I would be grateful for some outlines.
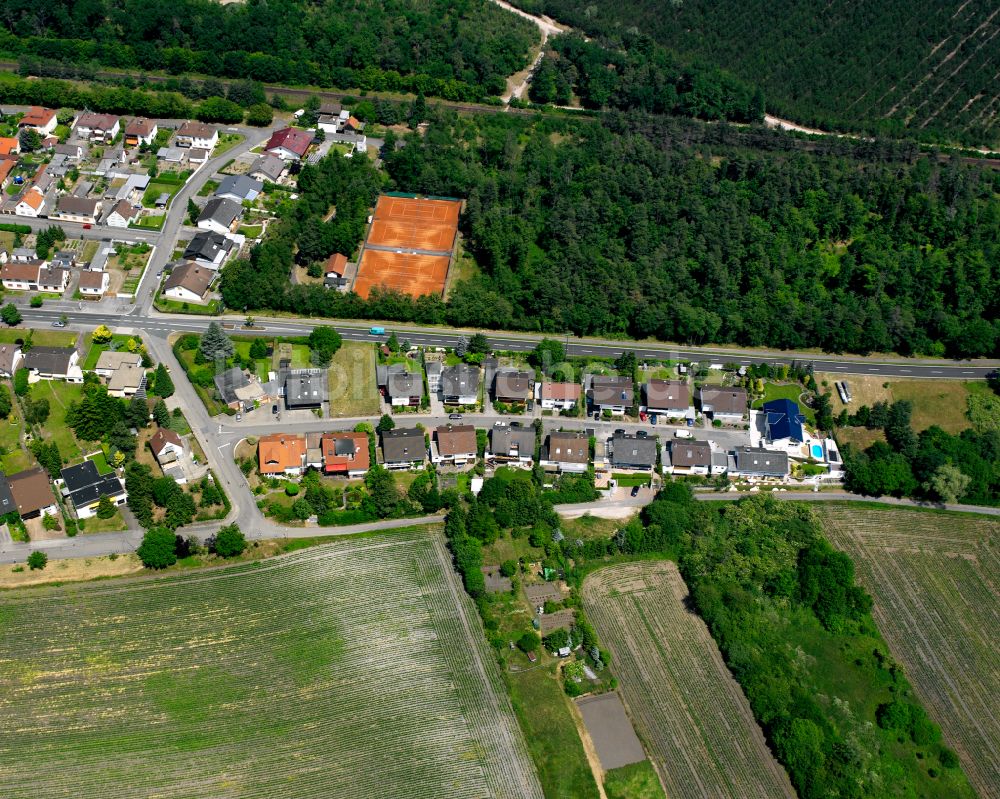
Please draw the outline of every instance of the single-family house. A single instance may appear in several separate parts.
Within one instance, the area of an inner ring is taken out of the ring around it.
[[[23,358],[21,349],[19,345],[12,343],[0,344],[0,377],[7,378],[12,377],[20,365]]]
[[[120,133],[120,117],[108,114],[96,113],[87,111],[81,114],[77,120],[74,130],[77,138],[84,140],[110,142]]]
[[[224,235],[235,230],[243,211],[242,205],[228,198],[215,197],[208,201],[197,220],[197,228],[204,230],[209,230]]]
[[[414,407],[419,406],[423,393],[423,380],[421,374],[408,371],[403,364],[396,364],[385,367],[377,367],[377,379],[387,401],[394,407]]]
[[[38,284],[38,274],[44,262],[35,260],[30,262],[16,261],[11,261],[2,265],[0,269],[0,282],[6,290],[37,290]]]
[[[238,203],[255,200],[263,189],[263,183],[246,175],[229,175],[223,178],[213,196],[226,198]]]
[[[313,133],[302,129],[287,127],[275,131],[265,145],[265,152],[280,158],[284,161],[297,161],[302,159],[313,141]]]
[[[99,376],[106,378],[110,378],[114,372],[122,366],[129,365],[137,367],[141,365],[142,357],[139,353],[129,352],[126,350],[106,350],[100,353],[97,362],[93,371]]]
[[[99,473],[96,463],[92,460],[87,460],[82,463],[62,469],[61,474],[63,485],[62,494],[72,502],[78,519],[87,519],[96,515],[101,498],[106,496],[114,506],[124,505],[127,500],[127,492],[121,480],[114,472],[103,475]]]
[[[440,380],[440,387],[443,403],[450,405],[476,405],[479,400],[480,371],[478,367],[463,363],[443,369]]]
[[[699,398],[702,413],[722,421],[737,422],[745,417],[748,404],[748,396],[746,390],[741,387],[729,387],[718,385],[705,385],[700,389]]]
[[[56,202],[56,212],[50,215],[53,219],[57,219],[86,224],[95,224],[100,216],[103,204],[101,199],[77,197],[69,195],[62,195]]]
[[[181,125],[176,134],[175,143],[177,147],[188,148],[197,148],[212,150],[218,143],[218,129],[208,124],[195,121],[187,121]]]
[[[534,374],[526,371],[508,370],[500,370],[495,373],[493,385],[494,400],[499,403],[520,405],[524,404],[533,397]]]
[[[19,129],[31,128],[43,136],[53,133],[57,125],[57,116],[55,111],[51,109],[36,106],[32,106],[22,117],[17,124]]]
[[[344,121],[341,129],[346,132],[357,133],[364,129],[364,124],[352,116],[348,116]]]
[[[477,457],[477,440],[475,427],[471,425],[449,425],[436,428],[431,448],[431,458],[433,463],[440,464],[464,465],[475,461]]]
[[[42,212],[46,204],[44,194],[33,186],[27,189],[20,197],[15,206],[15,215],[36,218],[43,215]]]
[[[383,464],[389,470],[408,469],[422,465],[426,456],[426,448],[423,430],[416,428],[397,428],[382,432],[381,443],[383,454]]]
[[[320,441],[323,473],[334,475],[345,475],[351,478],[363,477],[370,467],[370,457],[368,435],[363,432],[332,432],[323,434]]]
[[[624,376],[606,376],[596,375],[590,378],[590,388],[587,393],[588,399],[592,408],[602,412],[609,411],[613,414],[620,415],[625,413],[634,403],[634,387],[631,378]]]
[[[58,250],[50,257],[50,264],[55,267],[60,267],[66,269],[71,269],[77,265],[77,252],[73,250]]]
[[[41,468],[27,470],[8,476],[7,480],[18,512],[22,519],[37,518],[44,515],[55,515],[59,512],[47,473]]]
[[[516,425],[497,424],[490,431],[490,444],[488,454],[493,460],[514,462],[524,464],[531,464],[534,458],[536,436],[533,428]]]
[[[769,443],[801,443],[805,441],[804,423],[805,419],[796,403],[788,399],[778,399],[763,403],[762,409],[762,417],[764,425],[764,434]]]
[[[184,259],[212,269],[219,269],[234,248],[233,240],[224,235],[211,231],[205,230],[196,234],[187,246],[184,253]]]
[[[609,460],[612,468],[639,471],[650,471],[655,467],[657,458],[657,443],[655,438],[649,436],[643,431],[638,431],[634,434],[621,431],[616,431],[610,440],[610,447]]]
[[[82,160],[85,153],[84,145],[75,142],[73,143],[63,143],[55,145],[53,149],[54,155],[63,157],[72,162],[78,162]]]
[[[0,157],[0,186],[6,183],[7,180],[17,163],[17,157],[12,155]]]
[[[695,414],[691,399],[691,392],[686,380],[649,379],[644,386],[645,410],[649,413],[659,414],[672,418],[694,418]]]
[[[286,409],[293,410],[320,408],[326,398],[327,378],[325,370],[296,370],[286,374],[284,388],[284,401]]]
[[[133,364],[123,364],[113,372],[108,381],[107,388],[109,396],[121,398],[131,398],[145,388],[146,382],[146,371],[141,365],[137,366]]]
[[[20,153],[20,142],[18,137],[0,137],[0,157],[6,157]]]
[[[789,458],[786,452],[743,446],[734,448],[735,466],[731,471],[732,475],[751,477],[786,477],[789,472]]]
[[[277,182],[285,171],[286,165],[282,159],[276,156],[267,154],[263,154],[256,159],[251,165],[247,174],[252,178],[261,182]]]
[[[570,472],[581,473],[586,472],[589,465],[589,438],[584,432],[576,431],[551,431],[548,436],[542,451],[541,466],[549,468],[554,468],[561,472]]]
[[[294,475],[300,474],[305,466],[306,456],[306,442],[304,436],[279,433],[262,436],[258,442],[258,455],[259,467],[262,474],[271,475],[277,475],[281,474]]]
[[[159,427],[149,440],[149,447],[161,468],[175,462],[184,457],[186,452],[183,440],[175,431]]]
[[[166,297],[182,302],[189,302],[203,304],[209,288],[216,274],[212,269],[190,262],[185,262],[174,266],[164,284],[162,293]]]
[[[107,292],[110,280],[110,274],[106,271],[95,271],[85,270],[80,273],[78,288],[82,296],[86,298],[101,298]]]
[[[188,161],[192,164],[202,164],[208,161],[211,153],[210,149],[194,147],[188,151],[187,156]]]
[[[136,220],[139,216],[139,211],[128,201],[123,199],[116,203],[108,215],[105,221],[108,226],[120,228],[126,228]]]
[[[713,453],[709,442],[690,439],[673,439],[670,444],[670,465],[669,470],[676,474],[693,474],[708,475],[712,470]]]
[[[325,265],[324,270],[324,285],[328,288],[345,288],[347,281],[345,277],[348,265],[348,260],[346,256],[340,253],[335,253],[330,256]]]
[[[79,364],[79,353],[75,347],[33,346],[24,356],[23,365],[35,379],[56,380],[63,380],[69,382],[79,383],[83,381],[83,374]]]
[[[70,274],[68,270],[61,268],[49,266],[43,266],[39,269],[38,280],[38,291],[54,293],[62,293],[66,288],[68,284]]]
[[[536,385],[536,397],[543,409],[554,410],[569,410],[575,407],[579,402],[581,387],[577,383],[542,381]]]
[[[132,120],[126,125],[124,136],[124,141],[126,146],[135,147],[143,144],[150,145],[156,137],[158,132],[158,126],[155,121],[145,118],[140,117]]]

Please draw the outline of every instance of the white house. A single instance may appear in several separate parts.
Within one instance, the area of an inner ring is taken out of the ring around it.
[[[38,279],[38,290],[47,292],[60,293],[65,290],[69,282],[70,271],[60,267],[44,266],[39,270]]]
[[[106,350],[100,354],[94,370],[95,373],[101,377],[110,378],[117,369],[126,364],[140,367],[142,359],[140,354],[126,351]]]
[[[120,200],[114,207],[105,220],[106,224],[112,227],[122,228],[126,228],[138,218],[138,212],[128,200]]]
[[[31,187],[22,195],[15,207],[15,215],[36,218],[43,215],[42,211],[45,205],[45,198],[42,192],[38,191],[35,187]]]
[[[114,115],[89,112],[83,112],[77,120],[75,130],[78,139],[111,142],[120,132],[120,118]]]
[[[169,298],[182,302],[204,303],[206,293],[216,273],[212,269],[189,262],[175,266],[164,284],[163,295]]]
[[[56,213],[49,215],[53,218],[85,224],[95,224],[100,215],[103,203],[100,199],[85,198],[68,195],[63,195],[58,199]]]
[[[538,382],[536,386],[536,398],[543,409],[554,410],[570,410],[578,404],[581,391],[580,385],[574,383],[558,382]]]
[[[440,380],[440,386],[443,402],[452,405],[474,405],[478,403],[479,397],[480,371],[478,367],[465,364],[459,364],[454,366],[445,368],[442,372]]]
[[[204,230],[209,230],[224,235],[228,234],[234,230],[242,214],[243,209],[240,204],[229,199],[219,197],[215,197],[208,201],[197,220],[197,228]]]
[[[218,197],[226,198],[238,203],[255,200],[263,189],[263,183],[245,175],[227,175],[220,183],[214,195]]]
[[[44,262],[36,261],[26,262],[14,261],[4,264],[0,269],[0,281],[5,289],[22,291],[31,290],[37,290],[38,284],[38,274]]]
[[[175,142],[177,147],[198,148],[212,150],[218,143],[218,130],[213,126],[194,121],[188,121],[181,125],[176,134]]]
[[[572,431],[551,431],[548,436],[545,446],[542,451],[541,466],[556,469],[561,472],[585,473],[589,465],[589,438],[584,432]]]
[[[108,290],[110,279],[108,271],[88,271],[80,272],[79,285],[79,291],[84,297],[99,298],[103,296]]]
[[[31,128],[43,136],[46,136],[53,133],[57,125],[57,116],[55,111],[51,109],[41,107],[33,106],[21,117],[18,123],[19,129]]]
[[[64,380],[68,382],[83,383],[83,374],[79,364],[79,353],[75,347],[66,347],[34,346],[24,357],[23,366],[30,372],[30,376],[37,380]]]
[[[185,260],[194,261],[200,265],[215,269],[219,269],[234,247],[234,240],[224,235],[210,231],[201,231],[194,236],[185,250],[184,255]]]
[[[150,145],[156,137],[158,132],[158,126],[155,121],[140,117],[136,118],[129,122],[125,129],[124,141],[127,146],[137,146],[141,144]]]
[[[476,461],[478,448],[476,431],[473,425],[449,425],[436,428],[434,439],[431,446],[431,458],[433,463],[437,464],[446,463],[460,466]]]
[[[0,344],[0,377],[10,378],[19,367],[23,357],[19,344]]]

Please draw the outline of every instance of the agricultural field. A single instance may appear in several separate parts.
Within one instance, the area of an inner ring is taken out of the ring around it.
[[[470,601],[461,589],[439,538],[410,532],[338,541],[274,559],[164,577],[46,588],[0,595],[0,795],[10,799],[76,796],[127,797],[331,797],[453,797],[542,798],[540,786]]]
[[[783,769],[773,758],[742,691],[729,672],[705,624],[686,607],[687,589],[674,563],[661,561],[624,564],[604,568],[588,576],[582,589],[584,607],[601,640],[612,650],[614,669],[620,680],[620,689],[638,733],[665,782],[667,795],[673,798],[700,797],[796,797]]]
[[[1000,715],[997,711],[997,698],[1000,694],[1000,659],[996,647],[996,632],[1000,627],[1000,522],[985,517],[918,510],[837,504],[822,507],[816,511],[831,542],[853,557],[860,581],[874,598],[873,615],[895,658],[901,662],[916,692],[934,720],[941,725],[946,743],[958,752],[966,774],[982,799],[1000,798]]]

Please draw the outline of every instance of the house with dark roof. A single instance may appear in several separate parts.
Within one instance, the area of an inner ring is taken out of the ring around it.
[[[581,473],[586,472],[590,462],[589,447],[589,438],[584,432],[576,431],[551,431],[548,435],[542,450],[541,465],[547,468],[555,469],[561,472],[568,472]]]
[[[789,472],[789,458],[786,452],[742,446],[734,449],[734,468],[730,470],[731,474],[738,476],[753,477],[786,477]]]
[[[645,410],[650,413],[655,413],[674,418],[694,418],[695,413],[688,384],[686,380],[675,380],[649,379],[644,386]]]
[[[394,364],[387,366],[379,366],[376,371],[378,386],[391,406],[396,407],[418,407],[424,394],[423,379],[419,372],[411,372],[402,364]]]
[[[55,213],[51,214],[51,218],[85,224],[95,224],[100,216],[103,203],[101,199],[78,197],[67,195],[63,195],[57,200]]]
[[[631,378],[623,376],[609,376],[595,375],[590,378],[590,384],[587,395],[591,408],[602,412],[609,411],[613,414],[620,415],[624,414],[634,404],[634,387]]]
[[[532,463],[534,458],[536,437],[534,428],[517,425],[497,424],[489,432],[490,440],[488,455],[496,461],[514,462],[527,465]]]
[[[59,512],[47,473],[41,468],[27,470],[8,476],[7,480],[18,511],[22,519],[36,518],[47,514],[55,515]]]
[[[177,147],[211,150],[218,144],[218,129],[210,125],[195,121],[187,121],[177,130],[175,141]]]
[[[638,471],[650,471],[655,467],[657,458],[657,440],[653,437],[648,437],[644,430],[631,434],[617,431],[610,440],[610,463],[613,468]]]
[[[23,358],[23,356],[20,346],[14,343],[4,343],[0,345],[0,377],[6,378],[10,378],[19,367]]]
[[[17,512],[17,506],[13,496],[7,476],[2,472],[0,472],[0,517],[4,516],[9,513]]]
[[[120,130],[120,121],[119,117],[109,114],[90,112],[84,112],[78,117],[75,127],[75,133],[77,138],[85,140],[109,142],[117,136]]]
[[[191,240],[184,251],[184,259],[212,269],[219,269],[231,252],[234,246],[233,240],[222,234],[208,230],[198,232]]]
[[[105,496],[116,506],[122,506],[127,500],[127,492],[122,482],[114,472],[103,475],[99,473],[96,463],[91,459],[80,464],[62,469],[61,474],[63,485],[62,494],[72,502],[78,519],[87,519],[96,515],[100,499]]]
[[[673,439],[670,444],[670,465],[669,470],[676,474],[694,474],[707,475],[712,471],[712,450],[710,444],[706,441],[687,439]]]
[[[83,297],[98,298],[102,297],[109,287],[110,277],[108,271],[93,271],[85,270],[80,272],[78,289]]]
[[[327,377],[325,370],[294,370],[286,374],[284,384],[284,400],[286,409],[293,410],[320,408],[326,399]]]
[[[146,118],[139,117],[130,121],[126,126],[124,136],[125,145],[133,147],[141,144],[150,145],[156,137],[158,132],[158,126],[156,122]]]
[[[163,286],[163,296],[182,302],[203,303],[210,287],[217,274],[216,270],[191,262],[186,262],[173,266]]]
[[[423,464],[426,456],[426,447],[423,431],[418,428],[396,428],[392,430],[384,431],[381,435],[381,445],[383,453],[383,463],[386,468],[393,470],[414,468]]]
[[[232,367],[216,375],[214,379],[216,390],[220,400],[229,407],[237,410],[243,407],[242,401],[237,394],[237,391],[250,385],[250,380],[242,368]]]
[[[79,383],[83,381],[83,375],[79,363],[79,354],[75,347],[33,346],[24,356],[23,366],[37,379],[54,380],[63,380],[70,382]]]
[[[227,198],[215,197],[208,201],[197,219],[197,228],[204,230],[209,230],[224,235],[235,230],[243,212],[243,208],[239,203]]]
[[[431,447],[431,461],[436,464],[447,464],[459,466],[475,461],[477,457],[477,439],[475,426],[469,425],[449,425],[436,428]]]
[[[139,212],[128,200],[122,199],[116,203],[104,221],[108,226],[120,228],[126,228],[136,220],[139,216]]]
[[[764,433],[768,442],[773,443],[783,442],[792,443],[801,443],[805,441],[804,423],[805,419],[796,403],[788,399],[778,399],[763,403],[761,412],[764,425]]]
[[[65,269],[51,266],[44,266],[39,270],[38,277],[38,287],[39,291],[58,293],[62,293],[67,287],[69,280],[69,271]]]
[[[709,416],[713,419],[730,422],[739,422],[747,415],[748,397],[746,390],[740,387],[729,387],[718,385],[704,385],[699,392],[699,399],[702,413]]]
[[[501,403],[518,405],[526,403],[533,396],[534,374],[526,371],[500,369],[495,373],[493,383],[493,392],[494,400]]]
[[[367,434],[363,432],[334,432],[322,434],[320,442],[323,473],[334,475],[345,475],[351,478],[363,477],[370,467],[370,454]]]
[[[479,400],[480,371],[478,367],[463,363],[443,369],[440,381],[440,388],[443,402],[448,405],[463,405],[467,406],[476,405]]]
[[[313,140],[313,132],[295,128],[287,127],[274,132],[264,147],[265,152],[286,161],[297,161],[303,158]]]
[[[277,182],[284,172],[286,168],[285,162],[279,157],[272,155],[265,154],[258,157],[251,165],[247,174],[254,179],[263,182]]]
[[[158,428],[149,440],[149,447],[161,468],[173,463],[184,456],[186,452],[183,440],[176,432],[168,428]]]
[[[223,178],[213,196],[226,198],[238,203],[255,200],[263,189],[263,183],[260,181],[246,175],[228,175]]]

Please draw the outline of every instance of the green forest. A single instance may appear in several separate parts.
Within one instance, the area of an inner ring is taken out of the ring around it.
[[[685,60],[721,68],[764,90],[769,112],[805,125],[959,142],[979,146],[1000,146],[997,67],[1000,62],[1000,21],[990,0],[950,0],[946,2],[886,0],[859,4],[841,0],[819,4],[795,0],[688,0],[666,3],[661,0],[643,0],[627,4],[586,0],[514,0],[515,5],[535,13],[543,13],[630,52],[645,48],[642,42],[648,36]]]
[[[775,133],[665,117],[612,113],[597,121],[488,115],[466,118],[441,113],[424,134],[409,134],[400,148],[386,146],[387,188],[468,199],[461,227],[481,272],[452,291],[447,301],[375,291],[369,299],[287,282],[293,260],[320,260],[336,250],[353,255],[363,235],[363,212],[380,188],[374,168],[356,159],[303,169],[301,208],[289,207],[273,239],[224,270],[222,291],[227,307],[294,311],[305,314],[584,334],[624,335],[698,344],[721,343],[863,353],[877,351],[965,357],[996,355],[1000,334],[1000,173],[919,156],[914,148],[894,143],[834,141],[815,153],[798,149],[817,146]],[[337,219],[323,223],[323,209],[337,202]]]
[[[506,77],[527,65],[528,50],[539,39],[535,25],[484,0],[362,0],[355,3],[256,0],[226,5],[210,0],[110,0],[30,2],[15,0],[5,3],[0,35],[0,53],[13,56],[29,55],[77,64],[96,63],[110,68],[202,74],[270,82],[418,92],[462,101],[503,93]]]

